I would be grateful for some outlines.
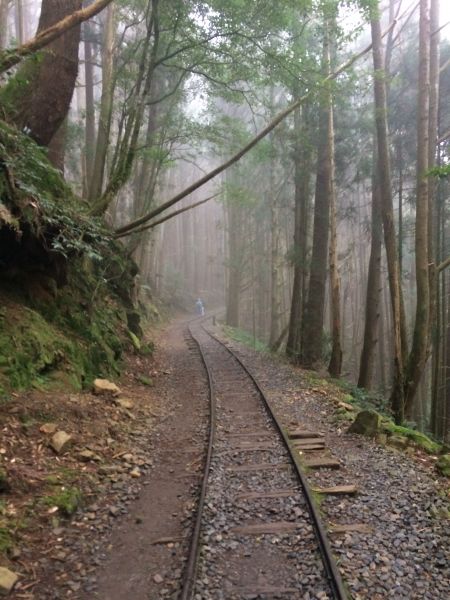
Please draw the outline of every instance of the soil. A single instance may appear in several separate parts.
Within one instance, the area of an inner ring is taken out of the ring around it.
[[[153,336],[157,349],[151,358],[129,354],[123,376],[117,383],[122,391],[119,398],[89,393],[70,394],[35,391],[14,395],[0,406],[0,469],[5,469],[12,490],[0,493],[0,545],[6,539],[8,550],[0,554],[0,564],[19,574],[19,581],[9,598],[31,600],[73,599],[80,600],[156,600],[160,598],[177,598],[201,473],[208,411],[206,381],[201,361],[183,336],[188,317],[180,317]],[[450,593],[448,569],[434,549],[438,543],[444,561],[449,549],[443,530],[448,530],[448,516],[429,517],[431,509],[443,515],[448,480],[437,479],[432,460],[420,451],[409,457],[356,436],[344,436],[342,423],[333,423],[335,403],[300,371],[244,348],[243,356],[249,361],[287,423],[309,424],[326,433],[329,446],[342,461],[350,461],[346,480],[332,483],[356,483],[364,492],[357,501],[323,502],[324,517],[339,524],[350,514],[352,522],[368,521],[374,526],[386,518],[386,536],[392,528],[393,544],[374,537],[367,547],[362,536],[347,535],[333,543],[356,598],[427,598],[439,600]],[[41,428],[49,422],[73,436],[74,442],[65,454],[58,455],[48,446],[52,435]],[[415,573],[409,571],[402,533],[409,530],[407,542],[429,553],[421,558]],[[79,490],[82,502],[70,519],[57,504],[66,491]],[[367,595],[366,585],[373,580],[377,595]],[[118,399],[130,399],[130,409],[118,405]],[[410,583],[415,580],[424,585],[422,592]],[[79,454],[86,449],[93,453],[89,459]],[[428,561],[430,568],[428,576],[422,572]],[[313,483],[326,483],[326,474]]]
[[[8,549],[0,555],[0,566],[6,566],[20,577],[10,597],[32,600],[66,598],[126,599],[158,598],[160,588],[178,588],[189,520],[193,511],[203,456],[205,430],[202,417],[207,418],[206,382],[201,362],[193,359],[183,336],[186,318],[181,317],[152,337],[158,349],[152,357],[144,357],[129,353],[123,377],[117,383],[121,391],[118,398],[90,393],[69,394],[34,391],[14,395],[0,407],[1,434],[0,443],[0,467],[6,471],[11,490],[0,495],[0,532],[7,531]],[[65,454],[57,455],[49,446],[52,435],[43,431],[49,423],[73,436],[74,442]],[[67,489],[82,492],[80,506],[69,519],[55,502]],[[89,449],[95,457],[87,462],[79,454]],[[117,399],[131,400],[132,408],[121,408]]]

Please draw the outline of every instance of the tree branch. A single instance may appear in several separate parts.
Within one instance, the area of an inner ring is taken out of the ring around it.
[[[235,163],[246,154],[274,129],[288,116],[304,103],[316,90],[313,86],[310,90],[282,111],[248,143],[230,158],[223,163],[158,207],[148,213],[124,226],[117,229],[115,233],[120,235],[131,231],[142,225],[172,206],[199,188]],[[371,50],[373,44],[369,44],[367,47],[352,56],[333,72],[328,76],[322,80],[322,84],[335,79]],[[384,33],[383,38],[396,25],[395,19]]]
[[[9,69],[17,64],[25,57],[44,47],[74,27],[96,15],[106,7],[112,0],[97,0],[85,9],[81,9],[67,16],[43,31],[21,46],[14,48],[5,50],[0,53],[0,74],[5,72]]]
[[[219,192],[215,194],[195,203],[183,208],[173,212],[162,218],[136,230],[123,233],[115,235],[116,239],[127,236],[131,234],[139,234],[154,227],[163,223],[186,211],[193,209],[215,198],[219,195]]]
[[[436,271],[439,273],[440,273],[444,270],[450,266],[450,255],[447,259],[442,262],[436,267]]]

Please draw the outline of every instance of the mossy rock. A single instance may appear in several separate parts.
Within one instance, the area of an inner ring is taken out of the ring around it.
[[[44,503],[49,506],[56,506],[64,516],[68,517],[72,516],[81,505],[83,497],[81,491],[75,487],[69,487],[49,496],[45,496],[43,499]]]
[[[354,433],[367,436],[376,436],[380,429],[381,425],[381,415],[375,411],[371,410],[363,410],[358,413],[355,420],[346,432],[350,433]]]
[[[440,457],[436,463],[435,468],[436,466],[436,468],[440,474],[446,477],[450,477],[450,454],[445,454]]]
[[[424,433],[405,427],[396,425],[390,421],[385,421],[382,428],[392,436],[403,437],[412,442],[419,448],[430,454],[439,454],[441,450],[442,446],[438,443],[432,440]]]

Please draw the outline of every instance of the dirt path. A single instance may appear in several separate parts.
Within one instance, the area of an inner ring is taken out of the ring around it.
[[[33,391],[14,395],[0,406],[0,466],[7,474],[12,488],[0,496],[0,565],[18,574],[19,580],[9,598],[25,600],[99,599],[103,600],[152,599],[176,596],[182,570],[186,533],[189,529],[203,457],[205,429],[203,425],[208,414],[205,376],[202,365],[183,339],[187,317],[177,319],[157,334],[155,355],[150,357],[129,354],[123,375],[118,383],[125,406],[112,396],[97,396],[91,393],[68,394]],[[65,454],[57,455],[51,448],[47,425],[71,434],[74,442]],[[69,520],[61,503],[74,492],[81,501]]]
[[[160,333],[154,358],[131,356],[119,385],[133,407],[129,410],[117,405],[116,400],[88,394],[53,394],[35,392],[14,396],[8,404],[0,405],[1,432],[0,459],[12,481],[12,490],[0,498],[0,533],[3,521],[15,524],[13,543],[0,562],[21,576],[11,598],[15,600],[154,600],[177,599],[201,470],[208,410],[206,380],[201,362],[183,337],[187,319],[179,318]],[[332,543],[355,600],[383,600],[393,598],[441,600],[450,596],[448,505],[445,498],[445,480],[438,481],[431,464],[420,452],[410,457],[360,437],[345,434],[345,425],[336,421],[334,400],[301,372],[272,358],[241,347],[242,356],[255,372],[286,424],[299,423],[324,432],[328,445],[344,465],[338,476],[326,472],[310,478],[313,485],[356,483],[360,492],[355,498],[325,499],[321,507],[326,519],[335,523],[368,523],[372,534],[347,533],[336,537]],[[49,437],[41,428],[49,419],[74,436],[76,445],[64,455],[56,456],[49,447]],[[53,489],[62,493],[75,487],[83,493],[83,502],[69,520],[56,507]],[[79,455],[86,448],[96,456],[87,461]]]
[[[183,321],[177,321],[168,330],[160,350],[162,362],[168,366],[172,375],[164,391],[171,412],[158,429],[158,442],[153,455],[153,473],[145,480],[139,499],[133,504],[127,517],[121,521],[109,540],[107,557],[100,571],[94,597],[92,593],[82,596],[87,600],[93,597],[103,600],[142,600],[176,596],[182,572],[183,561],[190,524],[190,519],[195,503],[198,478],[198,470],[202,463],[205,433],[201,416],[207,417],[207,397],[203,371],[200,362],[192,357],[183,338]]]

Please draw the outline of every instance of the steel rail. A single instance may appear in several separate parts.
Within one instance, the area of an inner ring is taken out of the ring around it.
[[[206,495],[214,443],[215,431],[216,412],[215,389],[212,376],[199,341],[192,332],[190,323],[199,321],[198,317],[189,323],[187,329],[190,336],[197,346],[208,380],[208,391],[210,410],[208,441],[203,478],[197,509],[197,512],[190,544],[188,560],[185,567],[179,600],[191,600],[197,571],[202,518]]]
[[[247,367],[235,352],[228,347],[225,343],[205,328],[201,322],[201,326],[204,332],[226,349],[229,353],[238,363],[252,381],[260,396],[266,408],[268,415],[274,423],[294,464],[297,477],[303,490],[315,531],[328,580],[336,600],[349,600],[349,595],[346,590],[335,560],[324,525],[323,525],[318,511],[315,504],[311,490],[302,469],[302,466],[299,459],[294,453],[294,449],[286,432],[274,412],[268,399],[256,378]]]

